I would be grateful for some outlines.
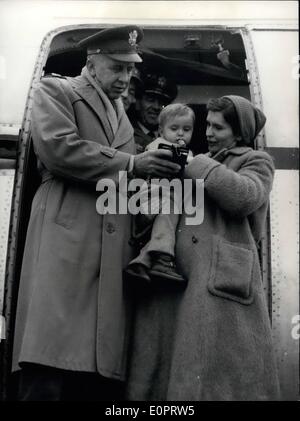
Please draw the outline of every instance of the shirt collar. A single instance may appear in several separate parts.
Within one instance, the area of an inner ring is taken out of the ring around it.
[[[225,148],[221,150],[214,155],[212,155],[209,151],[206,155],[220,162],[224,160],[226,156],[230,155],[228,154],[237,155],[242,155],[252,149],[252,148],[245,146],[235,146],[231,148],[228,148],[230,149]]]
[[[155,135],[155,137],[158,137],[158,131],[156,130],[151,130],[147,128],[139,121],[137,121],[137,123],[142,131],[147,135],[150,133],[148,132],[153,132]]]

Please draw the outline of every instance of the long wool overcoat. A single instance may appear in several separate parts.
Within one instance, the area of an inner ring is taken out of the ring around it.
[[[186,167],[185,178],[204,179],[205,190],[203,223],[199,225],[186,225],[183,214],[177,230],[176,257],[179,269],[189,282],[184,292],[165,287],[161,280],[161,288],[156,287],[152,292],[138,296],[130,362],[128,374],[127,397],[132,400],[214,400],[276,400],[279,396],[278,378],[272,344],[270,322],[261,278],[259,261],[256,243],[260,240],[266,217],[274,170],[273,163],[268,154],[245,147],[236,147],[228,151],[222,164],[205,155],[199,155]]]
[[[122,283],[122,270],[131,258],[131,247],[128,243],[130,232],[130,215],[99,215],[96,209],[96,201],[100,194],[95,190],[98,179],[108,178],[118,183],[119,171],[127,169],[130,156],[135,150],[132,128],[124,112],[114,136],[104,106],[98,94],[84,76],[74,78],[45,77],[35,91],[32,121],[32,136],[44,179],[33,200],[23,262],[18,302],[13,359],[13,370],[19,369],[19,362],[33,362],[64,369],[99,373],[110,378],[123,379],[126,358],[128,322],[129,313],[126,304],[126,298]]]

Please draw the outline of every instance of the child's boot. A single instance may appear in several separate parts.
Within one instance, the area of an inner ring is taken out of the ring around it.
[[[186,288],[186,281],[177,271],[175,260],[172,256],[165,253],[155,253],[155,258],[153,259],[153,263],[149,273],[151,280],[161,283],[167,281],[171,285],[177,286],[182,288]]]

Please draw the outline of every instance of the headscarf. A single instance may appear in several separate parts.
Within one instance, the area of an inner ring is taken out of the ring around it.
[[[237,113],[242,138],[245,144],[250,144],[256,137],[265,125],[266,119],[264,113],[253,105],[250,101],[243,97],[234,95],[227,95],[223,97],[229,99],[233,104]]]

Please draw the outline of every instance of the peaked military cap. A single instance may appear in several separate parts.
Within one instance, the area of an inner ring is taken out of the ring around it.
[[[138,53],[139,52],[138,45],[143,38],[143,33],[142,29],[135,25],[130,25],[128,26],[121,26],[102,30],[93,35],[83,39],[77,43],[77,48],[87,48],[87,54],[104,54],[116,60],[127,62],[142,62],[142,60]]]
[[[172,102],[176,98],[177,94],[177,87],[175,83],[170,79],[163,75],[156,74],[146,73],[143,79],[144,89],[144,93],[154,94],[159,96],[170,102]]]
[[[143,83],[140,72],[135,66],[132,72],[131,79],[130,83],[131,82],[134,82],[135,90],[135,94],[136,98],[140,98],[142,96],[143,92]]]
[[[143,86],[143,82],[142,80],[140,71],[135,67],[134,67],[132,71],[131,78],[131,80],[134,80],[137,86],[139,86],[141,89]]]

